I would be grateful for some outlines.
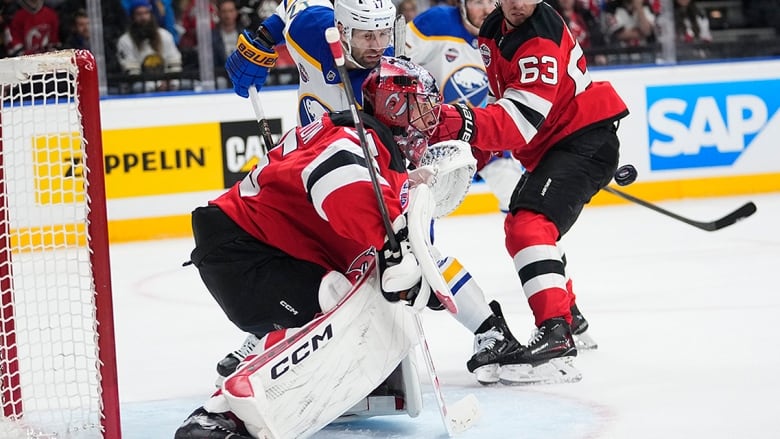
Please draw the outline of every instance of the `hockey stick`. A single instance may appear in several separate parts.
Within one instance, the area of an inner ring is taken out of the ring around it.
[[[392,251],[397,252],[400,248],[393,231],[387,208],[379,184],[379,179],[372,161],[377,152],[371,153],[369,149],[364,125],[357,110],[355,95],[346,68],[344,55],[340,40],[340,35],[337,27],[328,28],[325,36],[328,43],[347,96],[348,103],[358,136],[360,145],[366,160],[369,175],[388,238],[388,242]],[[453,314],[457,313],[457,307],[448,288],[446,283],[437,267],[433,270],[428,269],[431,265],[421,265],[423,270],[423,276],[427,278],[427,283],[442,304]]]
[[[748,202],[732,212],[716,220],[707,222],[693,220],[671,212],[656,205],[633,196],[627,193],[612,187],[606,186],[603,190],[626,200],[640,205],[662,214],[705,231],[716,231],[734,224],[739,221],[752,215],[757,211],[756,205],[752,202]]]
[[[393,252],[397,252],[401,248],[395,237],[387,208],[384,201],[375,168],[372,163],[373,154],[369,151],[365,128],[357,110],[355,97],[345,64],[345,59],[341,45],[339,32],[337,28],[331,27],[326,30],[325,37],[328,43],[346,93],[349,107],[359,139],[360,145],[366,160],[370,178],[387,235],[390,248]]]
[[[396,57],[405,57],[405,32],[407,23],[404,15],[400,14],[395,18],[394,24],[394,53]]]
[[[275,146],[272,137],[269,125],[262,108],[258,91],[255,86],[249,86],[249,96],[259,125],[262,138],[264,142],[264,154],[266,153]]]
[[[442,421],[449,436],[459,433],[468,429],[477,421],[481,413],[478,400],[474,394],[470,394],[448,407],[445,402],[423,327],[421,316],[415,312],[415,320],[420,340],[420,348],[422,352]],[[411,203],[421,203],[423,209],[413,209],[411,205],[408,211],[417,213],[411,216],[410,222],[426,221],[429,225],[433,217],[430,211],[432,195],[428,186],[423,185],[415,189],[415,193]],[[404,15],[399,15],[394,24],[394,47],[396,57],[405,57],[405,41],[406,21]],[[421,225],[416,224],[410,228],[410,240],[418,242],[416,247],[427,248],[430,255],[430,235],[423,237],[411,231],[417,231],[422,229]],[[438,275],[434,280],[443,282],[443,288],[448,290],[448,286],[440,274],[437,267],[432,267]],[[435,285],[430,286],[436,291]],[[431,256],[430,261],[435,261]]]
[[[350,80],[345,65],[345,59],[338,29],[333,27],[327,29],[325,35],[347,95],[351,113],[357,129],[361,148],[366,158],[370,176],[391,248],[397,252],[400,246],[395,237],[384,200],[380,190],[377,175],[371,160],[374,155],[369,153],[364,127],[356,108],[356,102]],[[468,396],[454,405],[452,411],[448,411],[444,400],[428,346],[419,312],[414,312],[418,335],[428,371],[434,390],[441,417],[449,436],[469,428],[479,416],[479,408],[476,399],[472,394]],[[441,273],[436,269],[436,274],[440,277]]]

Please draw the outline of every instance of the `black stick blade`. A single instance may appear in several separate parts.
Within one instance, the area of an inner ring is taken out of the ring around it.
[[[757,209],[756,205],[752,202],[748,202],[731,213],[711,223],[712,227],[706,230],[715,231],[731,225],[756,213]]]

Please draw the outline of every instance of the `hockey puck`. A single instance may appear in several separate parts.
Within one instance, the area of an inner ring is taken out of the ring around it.
[[[638,175],[636,168],[632,164],[628,164],[622,166],[618,168],[614,175],[614,179],[616,183],[620,186],[626,186],[634,182]]]

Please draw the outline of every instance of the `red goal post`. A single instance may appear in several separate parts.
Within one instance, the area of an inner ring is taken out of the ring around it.
[[[117,439],[121,437],[103,162],[97,65],[89,51],[69,50],[0,60],[0,270],[0,438],[94,438]]]

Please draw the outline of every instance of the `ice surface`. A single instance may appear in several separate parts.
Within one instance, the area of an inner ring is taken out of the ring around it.
[[[471,354],[472,336],[445,312],[424,314],[424,324],[445,397],[451,403],[472,392],[479,398],[483,418],[460,438],[622,438],[631,439],[704,438],[711,439],[780,437],[780,355],[774,323],[780,321],[780,284],[774,274],[780,267],[780,194],[660,203],[664,208],[700,220],[714,220],[751,199],[758,205],[758,214],[718,232],[704,232],[636,205],[587,208],[565,241],[580,308],[591,323],[591,332],[600,350],[581,353],[576,363],[585,376],[580,383],[523,387],[480,387],[466,371],[465,362]],[[180,265],[189,258],[191,239],[113,245],[111,250],[124,439],[169,439],[182,420],[213,391],[215,362],[240,345],[245,336],[231,326],[202,285],[194,268]],[[485,289],[488,298],[500,300],[512,331],[524,341],[532,332],[531,314],[503,245],[503,215],[448,217],[438,222],[436,241],[444,253],[457,256]],[[423,380],[425,406],[420,418],[387,417],[327,428],[316,438],[429,438],[445,436],[432,394]]]

